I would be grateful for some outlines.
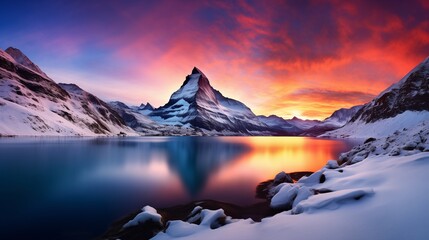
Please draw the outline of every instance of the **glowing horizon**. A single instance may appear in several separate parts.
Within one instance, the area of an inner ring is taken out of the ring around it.
[[[149,102],[155,107],[165,104],[173,92],[179,88],[194,66],[202,70],[209,79],[212,86],[226,96],[244,102],[257,116],[274,114],[286,118],[296,116],[309,119],[324,119],[337,109],[366,103],[392,84],[398,81],[409,71],[429,55],[429,21],[426,16],[429,6],[425,0],[404,1],[362,1],[352,3],[335,0],[321,2],[316,0],[302,1],[192,1],[120,1],[108,0],[101,3],[82,1],[69,1],[62,3],[55,1],[27,2],[19,4],[9,2],[1,9],[0,48],[5,49],[10,46],[19,48],[56,82],[74,83],[107,101],[117,100],[134,105]]]

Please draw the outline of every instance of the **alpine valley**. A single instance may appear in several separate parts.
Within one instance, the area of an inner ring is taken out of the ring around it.
[[[404,122],[414,125],[429,118],[429,57],[397,83],[387,89],[369,103],[347,109],[339,109],[323,121],[313,120],[303,120],[298,118],[284,119],[276,115],[264,116],[257,116],[242,102],[225,96],[219,91],[213,88],[204,73],[195,66],[178,90],[173,93],[165,105],[155,108],[149,103],[138,106],[128,106],[121,101],[106,102],[74,84],[57,83],[46,74],[24,54],[18,49],[10,47],[4,51],[0,49],[0,136],[73,136],[156,135],[223,136],[227,135],[276,136],[301,136],[356,137],[366,137],[370,135],[385,136],[401,129]]]

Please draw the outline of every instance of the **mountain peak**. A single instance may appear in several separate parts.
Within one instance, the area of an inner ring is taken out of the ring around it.
[[[178,99],[182,98],[191,101],[191,99],[195,99],[197,93],[201,91],[199,90],[205,89],[202,91],[206,94],[208,94],[211,96],[205,96],[213,99],[214,97],[214,90],[210,84],[208,79],[201,70],[200,70],[196,67],[194,67],[191,74],[186,76],[186,78],[179,90],[178,90],[172,94],[171,99]]]
[[[47,75],[35,64],[23,53],[20,49],[12,47],[10,47],[5,50],[6,54],[7,53],[18,63],[39,74],[45,77],[47,77]]]
[[[261,123],[251,110],[245,104],[233,99],[225,97],[211,86],[207,77],[197,67],[193,67],[192,74],[188,75],[180,88],[172,94],[167,104],[156,109],[148,115],[168,125],[184,125],[212,131],[244,133],[250,134],[250,131],[266,131],[267,125]]]
[[[200,74],[202,77],[203,78],[207,79],[208,82],[208,80],[204,73],[198,68],[195,66],[194,65],[193,71],[192,69],[191,75],[196,74]]]
[[[203,76],[203,72],[201,70],[194,66],[194,67],[191,74],[202,74]]]
[[[151,110],[151,111],[155,109],[153,107],[148,101],[145,106],[144,105],[143,110]]]

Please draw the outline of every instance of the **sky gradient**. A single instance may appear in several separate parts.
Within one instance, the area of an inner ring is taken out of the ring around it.
[[[75,83],[105,100],[120,100],[128,104],[138,105],[142,102],[148,102],[157,107],[166,103],[172,93],[180,87],[186,76],[195,65],[204,72],[213,86],[227,96],[243,102],[257,114],[274,114],[287,118],[294,116],[321,119],[327,117],[336,109],[366,103],[383,90],[397,81],[416,65],[429,55],[429,1],[423,0],[407,1],[309,1],[301,0],[279,1],[118,1],[18,1],[4,2],[0,11],[0,48],[4,49],[10,46],[19,48],[56,82]]]

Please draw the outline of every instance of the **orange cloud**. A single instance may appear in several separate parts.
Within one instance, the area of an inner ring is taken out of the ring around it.
[[[88,3],[84,6],[71,3],[66,4],[70,19],[66,15],[54,16],[58,22],[45,27],[47,19],[37,29],[42,33],[37,33],[32,28],[21,30],[29,32],[15,37],[23,42],[29,39],[42,49],[39,54],[49,53],[58,57],[46,61],[48,72],[59,67],[64,70],[67,64],[73,68],[63,72],[78,71],[82,74],[64,74],[71,79],[64,79],[88,87],[89,91],[110,100],[114,98],[136,104],[148,101],[157,107],[166,103],[171,93],[179,87],[194,66],[198,66],[209,78],[213,86],[227,96],[242,101],[257,114],[276,114],[287,118],[297,114],[303,117],[323,119],[337,109],[364,103],[402,77],[429,54],[429,21],[426,16],[428,7],[427,1],[370,1],[346,2],[338,0],[324,1],[272,1],[265,2],[233,1],[198,1],[191,4],[180,1],[161,1],[143,1],[139,3],[107,1],[103,4]],[[31,17],[32,12],[20,15]]]

